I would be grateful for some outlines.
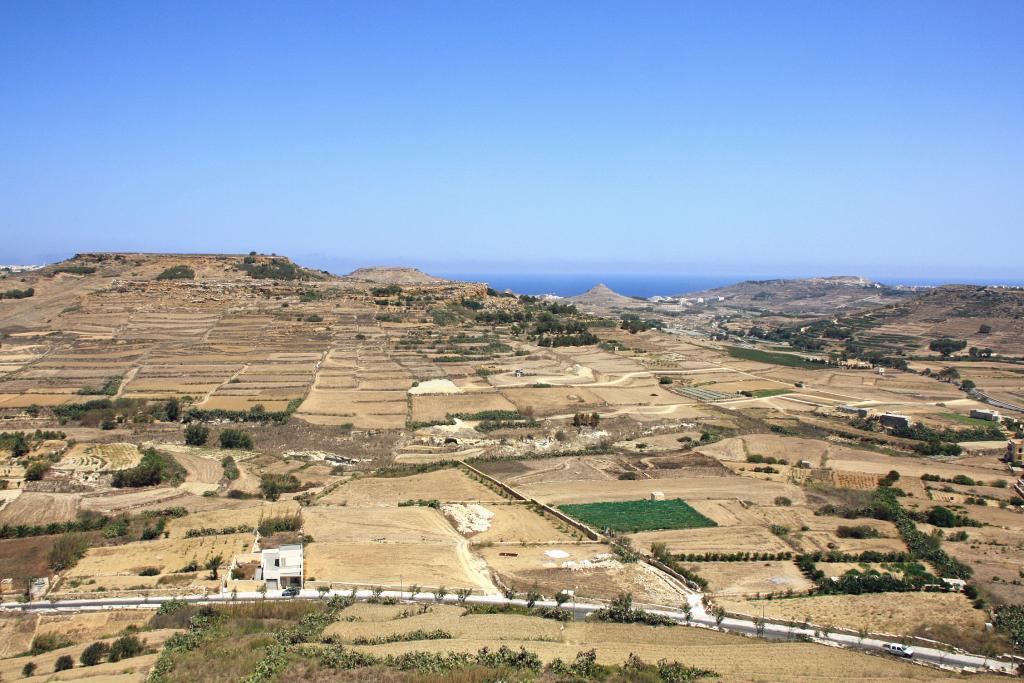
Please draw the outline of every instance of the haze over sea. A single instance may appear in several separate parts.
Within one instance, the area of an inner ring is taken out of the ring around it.
[[[776,279],[777,275],[724,276],[675,274],[529,273],[478,273],[427,271],[440,277],[466,281],[485,282],[493,288],[502,291],[509,289],[517,293],[530,295],[553,294],[560,296],[573,296],[586,292],[598,284],[603,284],[621,295],[646,298],[658,295],[666,296],[700,291],[725,286],[747,280],[759,280]],[[1024,279],[951,278],[912,278],[908,279],[878,278],[879,282],[892,285],[934,286],[948,284],[1007,285],[1022,286]]]

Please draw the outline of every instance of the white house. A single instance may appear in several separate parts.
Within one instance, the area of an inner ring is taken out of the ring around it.
[[[261,551],[261,565],[255,578],[258,581],[264,581],[269,589],[283,589],[289,587],[303,588],[304,570],[303,548],[302,544],[291,544],[273,548],[266,548]]]

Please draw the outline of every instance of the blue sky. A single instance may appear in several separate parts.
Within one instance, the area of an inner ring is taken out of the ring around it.
[[[783,275],[855,274],[915,277],[1020,276],[1019,250],[1006,248],[1024,232],[1024,2],[362,2],[8,2],[0,5],[0,263],[50,260],[87,250],[276,252],[338,271],[365,264],[399,263],[448,272],[633,272]]]

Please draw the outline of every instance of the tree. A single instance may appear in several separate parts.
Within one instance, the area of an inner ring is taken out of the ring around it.
[[[267,588],[266,583],[260,583],[256,591],[260,593],[262,599],[266,599]]]
[[[180,405],[177,398],[173,397],[168,400],[165,406],[165,416],[168,422],[177,422],[180,416]]]
[[[205,444],[209,436],[209,430],[205,425],[198,423],[190,423],[185,429],[184,435],[186,444],[194,446],[201,446]]]
[[[26,439],[24,433],[20,432],[16,432],[10,445],[11,452],[13,457],[19,458],[27,454],[30,449]]]
[[[981,324],[977,333],[982,334],[990,334],[992,331],[992,327],[987,324]]]
[[[35,460],[30,463],[26,469],[25,478],[26,481],[37,481],[42,480],[46,473],[50,470],[51,464],[49,461],[43,460]]]
[[[976,383],[972,380],[968,379],[964,379],[961,383],[960,388],[964,391],[970,392],[976,388]]]
[[[543,597],[537,588],[536,584],[534,584],[527,593],[526,600],[526,604],[528,608],[532,608],[536,605],[537,601],[541,600]]]
[[[330,592],[330,587],[326,585],[319,585],[317,588],[318,596],[321,600],[328,593]]]
[[[80,661],[83,666],[95,666],[103,661],[109,651],[109,645],[103,642],[97,641],[86,647],[80,655]]]
[[[135,634],[127,634],[114,641],[111,645],[108,660],[111,662],[116,662],[123,659],[127,659],[141,655],[144,651],[144,643]]]
[[[948,528],[957,526],[958,518],[955,512],[943,506],[937,506],[929,510],[927,517],[928,523],[934,526]]]
[[[963,340],[955,340],[951,338],[946,337],[934,340],[929,345],[929,349],[939,353],[944,357],[948,357],[954,352],[962,350],[967,346],[967,342]]]
[[[220,554],[216,554],[207,559],[205,564],[205,568],[211,571],[211,580],[218,580],[218,571],[223,563],[223,556]]]

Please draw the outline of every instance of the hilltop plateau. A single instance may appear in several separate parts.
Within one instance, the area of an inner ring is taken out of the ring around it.
[[[418,269],[405,267],[393,267],[377,266],[375,267],[365,267],[357,269],[346,276],[347,278],[385,284],[407,285],[441,283],[445,280],[427,274]]]
[[[900,301],[915,294],[913,288],[887,286],[864,278],[851,276],[835,276],[814,278],[747,281],[723,287],[679,295],[688,299],[703,298],[717,308],[733,308],[747,311],[806,315],[825,314],[837,310],[870,308]]]

